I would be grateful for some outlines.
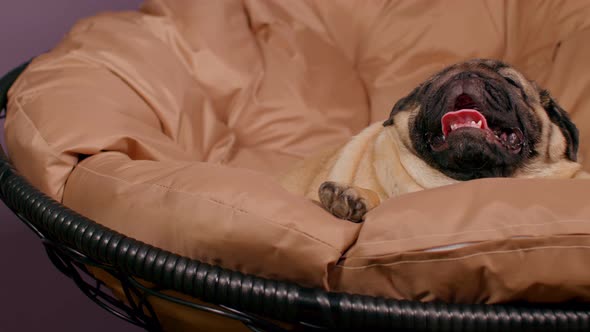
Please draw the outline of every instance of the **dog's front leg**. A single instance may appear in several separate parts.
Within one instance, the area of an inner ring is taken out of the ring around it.
[[[362,221],[366,213],[375,207],[380,203],[380,199],[377,193],[367,189],[330,181],[321,184],[319,188],[319,198],[322,206],[336,217],[358,223]]]

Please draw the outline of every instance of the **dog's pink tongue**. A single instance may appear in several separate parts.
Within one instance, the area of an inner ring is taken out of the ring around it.
[[[456,111],[447,113],[442,117],[441,122],[443,133],[445,137],[452,131],[460,128],[467,127],[477,128],[484,129],[488,129],[487,121],[483,114],[478,111],[474,109],[463,109]]]

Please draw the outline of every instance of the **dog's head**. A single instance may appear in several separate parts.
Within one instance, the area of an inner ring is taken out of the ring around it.
[[[576,161],[578,142],[578,131],[565,112],[552,98],[546,90],[541,89],[507,64],[493,60],[476,59],[448,67],[432,77],[396,103],[385,126],[394,125],[406,133],[404,138],[418,156],[430,165],[450,177],[459,180],[465,180],[488,177],[512,177],[517,170],[527,167],[541,159],[548,159]]]

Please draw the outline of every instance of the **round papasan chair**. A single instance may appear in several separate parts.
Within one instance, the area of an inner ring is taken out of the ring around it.
[[[332,145],[342,143],[371,123],[384,120],[395,102],[431,74],[452,63],[476,57],[504,59],[551,91],[580,128],[580,157],[588,155],[590,132],[590,5],[585,1],[254,1],[191,1],[151,0],[135,12],[104,13],[78,22],[55,48],[8,73],[1,81],[0,103],[5,112],[6,151],[0,163],[0,197],[42,240],[52,261],[92,299],[116,315],[149,330],[252,330],[256,331],[372,329],[431,331],[590,331],[590,203],[590,187],[586,180],[516,179],[482,179],[406,195],[386,201],[358,225],[335,218],[306,199],[284,191],[275,178],[303,158]]]

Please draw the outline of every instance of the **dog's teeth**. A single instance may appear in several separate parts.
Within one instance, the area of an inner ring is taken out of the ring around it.
[[[476,122],[475,121],[471,121],[470,124],[470,125],[475,126],[476,124]]]
[[[480,128],[482,127],[482,120],[480,120],[475,124]]]
[[[451,126],[451,130],[453,130],[457,129],[458,125],[456,124],[452,124]]]
[[[509,144],[514,145],[516,143],[517,139],[517,135],[515,133],[512,133],[508,136],[508,140]]]

